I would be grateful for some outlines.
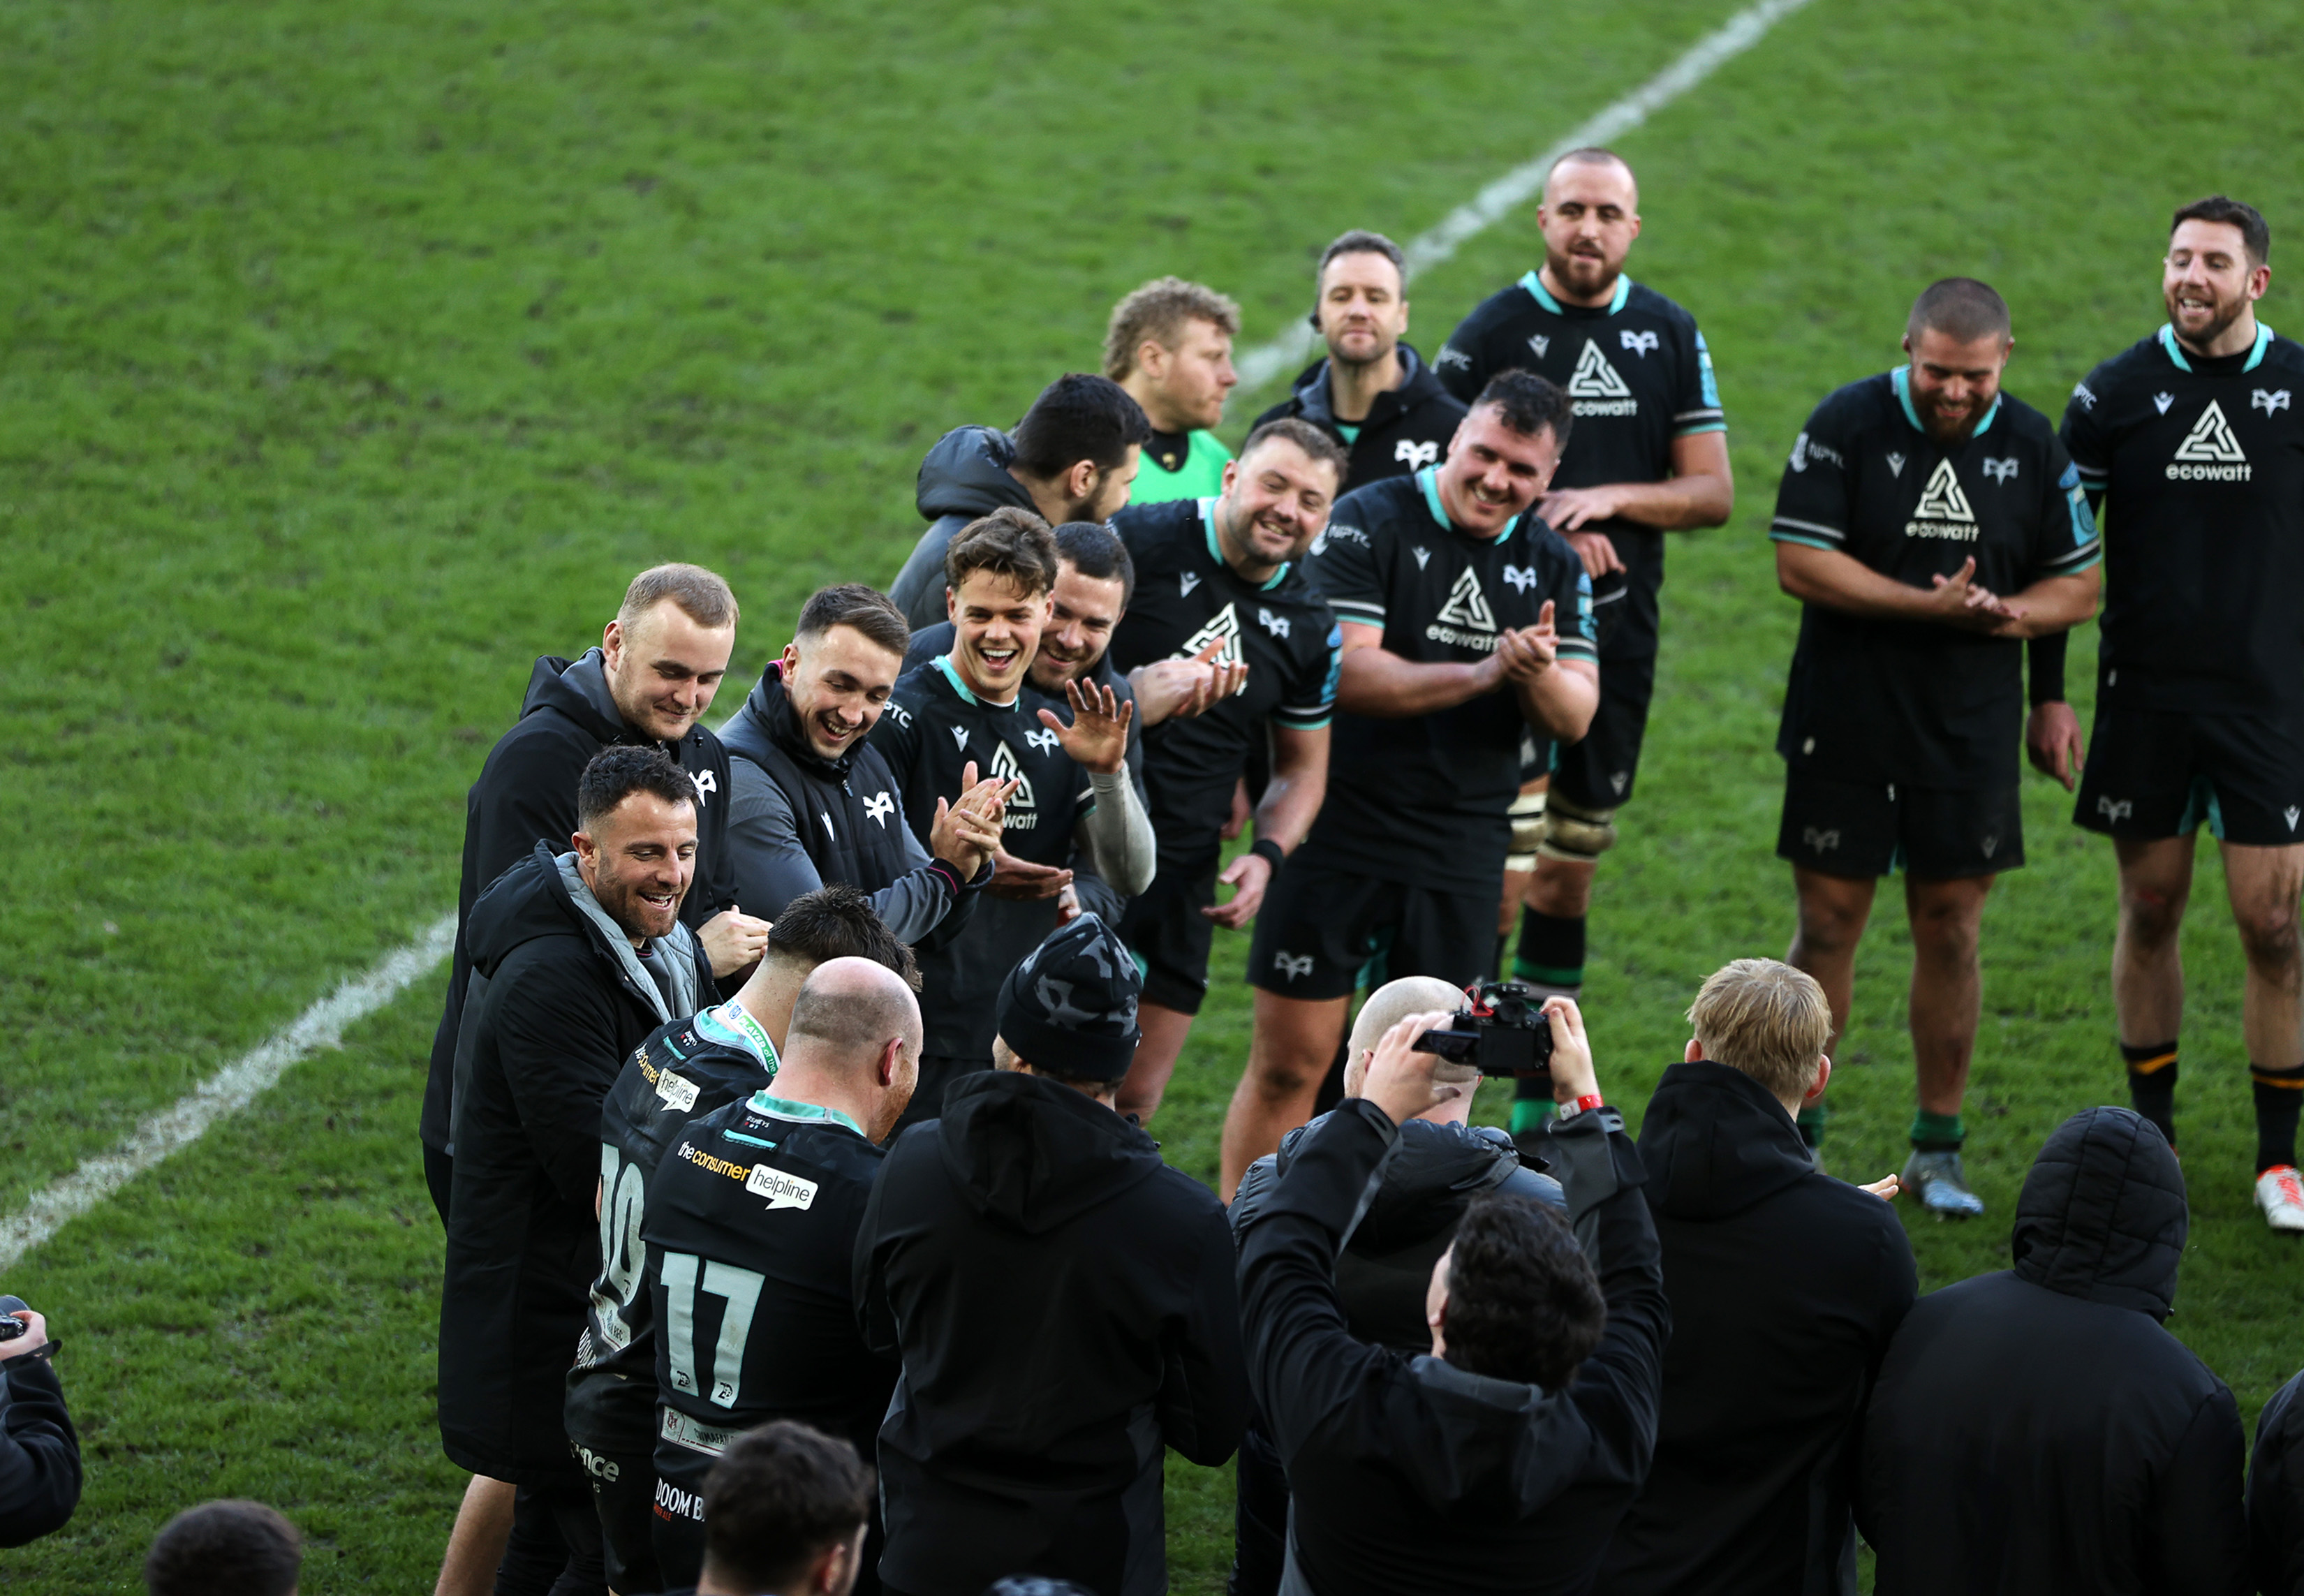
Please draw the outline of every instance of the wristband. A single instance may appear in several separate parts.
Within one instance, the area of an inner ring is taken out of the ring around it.
[[[1278,844],[1270,838],[1259,837],[1252,844],[1249,852],[1266,860],[1275,874],[1285,862],[1286,855]]]
[[[1605,1106],[1603,1098],[1597,1095],[1584,1095],[1569,1101],[1563,1101],[1559,1106],[1558,1114],[1560,1118],[1565,1119]]]
[[[2030,639],[2028,644],[2029,676],[2029,703],[2033,708],[2065,700],[2064,676],[2069,632],[2058,632]]]

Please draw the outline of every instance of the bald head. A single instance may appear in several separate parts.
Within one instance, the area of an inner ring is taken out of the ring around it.
[[[1372,1052],[1388,1030],[1411,1014],[1435,1011],[1453,1012],[1463,1006],[1464,993],[1444,981],[1428,977],[1409,977],[1391,981],[1373,993],[1365,1003],[1352,1028],[1349,1044],[1351,1057],[1355,1059],[1363,1052]]]
[[[869,1065],[882,1055],[889,1040],[899,1041],[908,1055],[917,1056],[922,1044],[922,1025],[916,998],[902,978],[879,963],[860,957],[833,958],[817,966],[803,981],[792,1009],[786,1050],[797,1059],[805,1054],[811,1063]]]
[[[1596,147],[1570,151],[1554,162],[1546,177],[1546,201],[1551,202],[1555,187],[1567,179],[1594,178],[1605,182],[1622,183],[1631,202],[1628,208],[1637,210],[1637,181],[1628,162],[1611,150]]]

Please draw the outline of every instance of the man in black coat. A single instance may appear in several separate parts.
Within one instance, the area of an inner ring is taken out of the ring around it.
[[[57,1531],[69,1520],[80,1498],[83,1476],[77,1439],[54,1367],[45,1316],[28,1309],[15,1308],[25,1327],[21,1335],[0,1344],[0,1547],[16,1548]]]
[[[1059,928],[1009,975],[999,996],[995,1069],[961,1076],[948,1091],[941,1118],[904,1131],[888,1152],[857,1239],[855,1297],[867,1344],[903,1366],[877,1445],[887,1522],[883,1587],[910,1596],[976,1596],[995,1580],[1018,1572],[1075,1580],[1105,1596],[1155,1596],[1166,1589],[1162,1456],[1171,1447],[1202,1466],[1220,1464],[1236,1447],[1247,1405],[1230,1243],[1223,1210],[1204,1186],[1162,1163],[1156,1143],[1110,1106],[1134,1052],[1139,983],[1132,956],[1092,913]]]
[[[2298,1411],[2298,1395],[2304,1387],[2304,1374],[2297,1375],[2280,1389],[2261,1411],[2248,1479],[2247,1508],[2256,1590],[2269,1596],[2297,1596],[2304,1592],[2304,1413]]]
[[[474,997],[469,1062],[457,1095],[455,1159],[441,1312],[439,1414],[445,1452],[460,1468],[521,1488],[512,1561],[549,1563],[555,1556],[598,1582],[599,1524],[562,1424],[564,1382],[583,1327],[587,1292],[600,1266],[596,1214],[603,1101],[628,1055],[661,1025],[701,1008],[712,991],[711,970],[697,938],[678,918],[697,854],[696,789],[690,776],[657,748],[610,747],[593,758],[580,778],[574,850],[556,855],[546,843],[498,879],[474,907],[469,932],[475,969],[487,982]]]
[[[1414,1040],[1447,1014],[1410,1015],[1384,1037],[1351,1098],[1307,1132],[1242,1241],[1240,1273],[1252,1384],[1290,1479],[1292,1500],[1283,1591],[1292,1596],[1461,1596],[1467,1592],[1580,1592],[1588,1586],[1616,1520],[1644,1479],[1654,1443],[1662,1352],[1670,1327],[1639,1156],[1617,1114],[1602,1103],[1580,1017],[1571,1001],[1555,996],[1546,1006],[1554,1035],[1553,1077],[1567,1116],[1551,1128],[1546,1149],[1563,1183],[1575,1230],[1542,1203],[1489,1193],[1473,1201],[1433,1272],[1426,1304],[1431,1352],[1416,1358],[1355,1337],[1347,1326],[1335,1278],[1336,1258],[1409,1121],[1477,1084],[1435,1081],[1438,1055],[1413,1050]]]
[[[1676,1334],[1666,1350],[1656,1450],[1648,1481],[1616,1530],[1594,1591],[1605,1595],[1854,1596],[1856,1569],[1851,1514],[1858,1418],[1894,1333],[1918,1292],[1912,1250],[1889,1201],[1895,1177],[1863,1190],[1819,1173],[1795,1123],[1802,1102],[1820,1099],[1829,1078],[1829,1001],[1812,977],[1772,959],[1739,959],[1713,974],[1695,998],[1686,1060],[1667,1069],[1647,1110],[1639,1142]]]
[[[576,828],[578,777],[602,747],[656,744],[693,778],[698,798],[696,881],[682,906],[682,921],[701,934],[716,977],[744,969],[761,956],[767,922],[739,913],[724,833],[731,778],[727,753],[701,721],[728,666],[739,615],[733,596],[719,576],[690,565],[651,567],[635,578],[600,645],[572,663],[553,656],[538,659],[517,722],[493,747],[470,794],[459,888],[459,922],[444,1012],[434,1042],[420,1122],[428,1184],[445,1226],[453,1155],[453,1082],[461,1026],[473,969],[468,922],[481,892],[542,841],[561,853]]]
[[[1910,1312],[1892,1345],[1865,1420],[1858,1524],[1876,1552],[1878,1596],[1938,1596],[1950,1592],[2234,1596],[2249,1589],[2248,1534],[2242,1503],[2243,1432],[2230,1390],[2166,1329],[2189,1227],[2184,1183],[2174,1155],[2156,1128],[2128,1108],[2095,1107],[2068,1119],[2046,1143],[2023,1184],[2012,1238],[2013,1269],[1969,1279],[1926,1296]]]

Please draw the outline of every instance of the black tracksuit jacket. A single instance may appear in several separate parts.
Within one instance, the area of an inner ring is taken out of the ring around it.
[[[1402,342],[1397,349],[1405,373],[1401,386],[1377,395],[1353,437],[1348,439],[1332,408],[1326,356],[1297,376],[1290,397],[1257,417],[1256,427],[1283,418],[1298,417],[1320,428],[1348,451],[1349,470],[1338,496],[1380,479],[1408,474],[1441,460],[1468,406],[1450,395],[1414,348]]]
[[[1866,1417],[1857,1517],[1876,1553],[1878,1596],[2236,1596],[2250,1588],[2242,1498],[2243,1432],[2230,1390],[2161,1324],[2171,1312],[2188,1227],[2184,1177],[2158,1130],[2125,1108],[2095,1108],[2072,1117],[2050,1136],[2025,1181],[2012,1235],[2013,1269],[1970,1278],[1921,1298],[1895,1335]]]
[[[1283,1596],[1463,1596],[1463,1592],[1573,1593],[1588,1588],[1614,1524],[1645,1477],[1654,1443],[1662,1349],[1671,1329],[1638,1153],[1614,1110],[1601,1108],[1558,1123],[1549,1139],[1580,1243],[1593,1258],[1609,1313],[1601,1342],[1565,1389],[1554,1391],[1470,1373],[1427,1355],[1411,1358],[1351,1336],[1334,1283],[1336,1257],[1399,1139],[1393,1123],[1365,1099],[1349,1099],[1308,1134],[1244,1234],[1239,1267],[1253,1391],[1288,1472],[1294,1506]]]
[[[2256,1590],[2266,1596],[2304,1596],[2304,1413],[2298,1410],[2299,1391],[2304,1388],[2304,1374],[2299,1374],[2281,1388],[2261,1411],[2248,1479],[2247,1508]]]
[[[81,1495],[82,1473],[76,1433],[66,1407],[59,1380],[50,1362],[26,1355],[0,1363],[0,1548],[19,1547],[55,1532],[69,1520]]]
[[[1165,1589],[1163,1448],[1212,1467],[1236,1447],[1248,1404],[1225,1210],[1205,1186],[1162,1163],[1156,1144],[1132,1122],[1065,1085],[1018,1073],[983,1072],[953,1082],[939,1119],[905,1130],[890,1148],[857,1239],[855,1300],[868,1346],[903,1364],[877,1447],[889,1545],[880,1570],[886,1588],[915,1596],[976,1596],[996,1579],[1021,1572],[1073,1580],[1105,1596],[1156,1596]]]
[[[1611,1541],[1595,1592],[1613,1596],[1815,1596],[1855,1592],[1851,1511],[1859,1420],[1891,1339],[1917,1295],[1916,1263],[1891,1203],[1817,1172],[1791,1115],[1752,1078],[1725,1065],[1701,1060],[1668,1067],[1645,1114],[1639,1142],[1674,1329],[1666,1351],[1656,1451],[1648,1480]]]
[[[567,849],[577,825],[577,789],[582,769],[604,746],[647,742],[623,723],[608,692],[597,648],[572,662],[552,656],[537,659],[517,722],[494,745],[469,794],[459,891],[458,929],[443,1016],[436,1030],[419,1125],[424,1146],[453,1154],[451,1128],[455,1056],[472,964],[468,928],[474,904],[492,882],[543,841],[556,853]],[[733,871],[724,840],[731,777],[727,753],[713,733],[698,724],[675,745],[660,745],[696,779],[700,794],[695,876],[681,913],[682,922],[696,928],[736,902]]]
[[[709,963],[685,926],[656,944],[659,955],[681,975],[670,1003],[597,908],[589,913],[566,879],[573,860],[538,843],[528,860],[502,875],[475,905],[469,930],[476,969],[487,982],[476,997],[468,1069],[457,1092],[456,1152],[441,1311],[438,1413],[445,1454],[460,1467],[516,1483],[542,1483],[573,1473],[563,1422],[564,1384],[584,1329],[588,1290],[601,1269],[594,1200],[600,1178],[603,1103],[628,1057],[659,1026],[710,1001]]]
[[[1009,435],[991,427],[965,426],[946,433],[926,454],[917,475],[916,506],[928,524],[888,591],[915,631],[946,619],[944,556],[951,538],[968,523],[1007,505],[1040,514],[1028,489],[1008,471],[1016,453]]]

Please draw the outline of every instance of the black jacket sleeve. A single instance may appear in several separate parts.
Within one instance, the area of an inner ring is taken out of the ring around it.
[[[2291,1596],[2304,1582],[2304,1503],[2298,1465],[2304,1460],[2294,1456],[2304,1437],[2298,1434],[2297,1396],[2303,1375],[2286,1383],[2262,1409],[2248,1474],[2246,1504],[2256,1590],[2270,1596]]]
[[[575,737],[552,734],[541,727],[523,727],[493,758],[472,790],[469,802],[468,828],[472,845],[472,891],[476,897],[512,865],[528,857],[539,839],[547,842],[555,854],[569,849],[577,823],[577,789],[589,752]]]
[[[43,1359],[20,1357],[0,1364],[0,1547],[19,1547],[57,1531],[70,1519],[80,1495],[82,1477],[77,1439],[55,1370]]]
[[[2222,1384],[2198,1408],[2159,1479],[2144,1531],[2148,1588],[2174,1596],[2242,1596],[2253,1589],[2243,1483],[2244,1432],[2232,1396]]]
[[[1664,1289],[1660,1248],[1641,1186],[1645,1176],[1634,1145],[1615,1109],[1602,1107],[1556,1123],[1550,1128],[1554,1170],[1562,1180],[1576,1233],[1598,1277],[1607,1312],[1600,1345],[1580,1366],[1570,1388],[1571,1397],[1587,1422],[1596,1450],[1608,1459],[1607,1477],[1642,1481],[1654,1453],[1661,1388],[1661,1359],[1672,1326]]]
[[[891,1176],[903,1178],[899,1166],[901,1145],[891,1147],[877,1178],[874,1181],[857,1234],[851,1264],[851,1291],[860,1332],[867,1348],[880,1357],[894,1359],[901,1357],[900,1334],[887,1295],[885,1265],[885,1243],[881,1235],[884,1196],[891,1184]]]
[[[1221,1209],[1210,1212],[1199,1226],[1199,1271],[1190,1301],[1165,1339],[1163,1380],[1157,1401],[1165,1442],[1193,1463],[1208,1468],[1223,1464],[1237,1449],[1248,1417],[1249,1399],[1232,1236]]]
[[[523,1133],[559,1197],[591,1216],[599,1174],[601,1123],[604,1102],[625,1060],[616,1023],[617,997],[564,953],[565,938],[529,946],[553,948],[554,952],[529,958],[516,951],[491,982],[497,1057]],[[594,958],[588,947],[577,957]]]

